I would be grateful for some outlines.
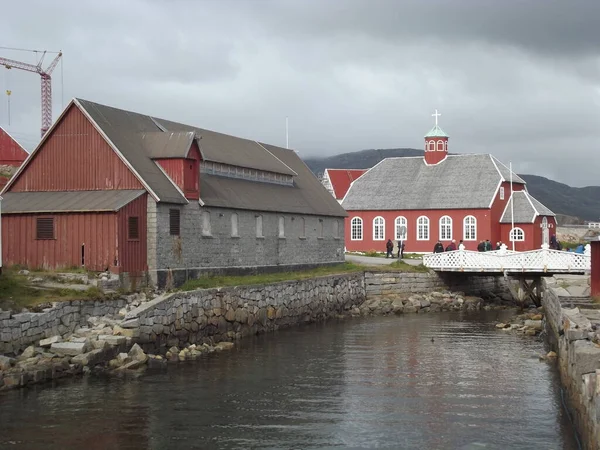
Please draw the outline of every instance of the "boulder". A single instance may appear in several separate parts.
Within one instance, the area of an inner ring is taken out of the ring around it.
[[[85,353],[86,347],[86,343],[84,342],[79,343],[71,342],[61,342],[52,344],[50,350],[54,353],[61,356],[75,356],[80,354]]]
[[[127,353],[119,353],[116,358],[122,366],[122,364],[125,364],[132,360],[131,359]]]
[[[130,350],[128,354],[129,356],[132,360],[140,362],[142,364],[147,362],[148,358],[148,356],[138,344],[136,343]]]
[[[125,329],[118,325],[115,325],[113,329],[113,335],[118,335],[133,338],[133,337],[137,337],[139,334],[139,329],[135,328],[131,328]]]
[[[14,359],[6,356],[0,355],[0,369],[1,371],[5,371],[9,370],[12,366],[14,362]]]
[[[502,329],[509,328],[510,326],[510,324],[502,323],[498,323],[497,325],[496,323],[496,328]]]
[[[541,321],[543,318],[542,314],[534,314],[532,315],[531,315],[530,319],[536,321]]]
[[[35,347],[34,346],[30,346],[26,348],[18,358],[20,360],[25,360],[34,357],[36,353]]]
[[[56,335],[51,337],[50,337],[39,341],[39,346],[42,347],[46,348],[51,346],[52,344],[57,343],[62,341],[62,340],[61,336]]]
[[[223,341],[216,344],[214,348],[215,348],[216,351],[230,350],[231,349],[234,347],[234,343],[232,342]]]
[[[542,321],[540,320],[525,320],[524,325],[527,327],[532,328],[535,330],[541,331],[542,329]]]
[[[98,335],[98,340],[102,340],[107,342],[109,345],[114,346],[120,345],[126,343],[126,338],[125,336],[105,335]]]

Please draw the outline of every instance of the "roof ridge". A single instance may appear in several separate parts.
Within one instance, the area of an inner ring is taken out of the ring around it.
[[[290,170],[296,176],[298,176],[298,173],[295,171],[285,163],[279,158],[270,151],[263,145],[258,141],[253,141],[266,151],[272,156],[276,159],[282,164]]]

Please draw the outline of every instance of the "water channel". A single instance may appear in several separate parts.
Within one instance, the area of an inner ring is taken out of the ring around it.
[[[0,448],[27,449],[269,449],[380,448],[461,449],[578,449],[573,430],[563,407],[556,368],[536,358],[546,350],[542,341],[497,330],[493,327],[507,312],[441,313],[360,319],[303,326],[245,340],[232,352],[214,354],[199,361],[172,365],[165,370],[147,371],[142,376],[119,379],[97,376],[0,394]]]

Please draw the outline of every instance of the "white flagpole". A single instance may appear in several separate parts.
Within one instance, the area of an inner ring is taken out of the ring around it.
[[[289,149],[289,130],[288,121],[288,117],[286,117],[286,148]]]
[[[511,231],[509,235],[509,239],[510,238],[512,233],[512,250],[515,251],[514,230],[514,206],[513,189],[512,162],[509,162],[510,180],[510,189],[511,193],[510,197],[511,207]]]

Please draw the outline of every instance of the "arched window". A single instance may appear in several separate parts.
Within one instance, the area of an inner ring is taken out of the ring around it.
[[[426,216],[422,216],[417,219],[417,240],[429,240],[429,220]]]
[[[285,236],[285,219],[282,215],[281,217],[280,215],[278,225],[279,234],[279,238],[284,238]]]
[[[203,211],[202,216],[202,235],[206,236],[210,236],[211,234],[211,216],[209,211]]]
[[[510,231],[509,240],[512,241],[524,241],[525,239],[525,235],[523,229],[519,228],[520,227],[515,227]]]
[[[477,239],[476,228],[476,218],[473,216],[466,216],[463,221],[463,239],[466,240],[474,241]]]
[[[363,223],[361,218],[359,217],[354,217],[351,221],[351,240],[362,240],[363,238]]]
[[[439,226],[439,232],[440,240],[452,240],[452,221],[451,217],[447,216],[440,217]]]
[[[435,151],[435,142],[434,140],[430,140],[429,143],[429,151]]]
[[[444,141],[442,140],[438,140],[437,143],[437,151],[444,151]]]
[[[405,241],[407,238],[407,220],[404,216],[400,216],[395,219],[395,240]]]
[[[231,236],[234,237],[239,237],[238,217],[238,213],[232,213],[231,218]]]
[[[385,238],[385,222],[383,218],[384,217],[376,217],[373,221],[373,240],[384,240]]]

